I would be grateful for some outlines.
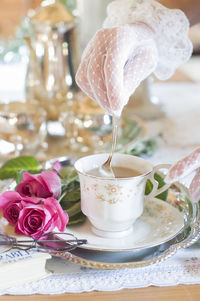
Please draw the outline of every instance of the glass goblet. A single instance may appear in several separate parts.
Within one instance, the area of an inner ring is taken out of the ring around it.
[[[37,104],[33,103],[11,102],[7,104],[0,104],[0,154],[4,155],[11,154],[17,156],[21,154],[31,155],[35,154],[37,150],[44,142],[46,134],[46,112]]]

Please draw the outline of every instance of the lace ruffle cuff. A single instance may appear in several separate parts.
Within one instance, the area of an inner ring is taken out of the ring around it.
[[[164,80],[172,76],[174,72],[179,66],[190,58],[193,49],[192,44],[188,37],[189,23],[188,19],[182,11],[178,9],[169,9],[154,0],[117,0],[109,3],[107,10],[107,16],[102,27],[107,28],[140,22],[144,23],[150,27],[155,33],[155,41],[158,52],[158,63],[154,73],[158,78]]]

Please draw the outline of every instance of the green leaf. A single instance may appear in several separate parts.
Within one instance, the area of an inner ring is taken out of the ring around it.
[[[124,127],[123,132],[123,137],[122,137],[118,139],[118,144],[124,145],[128,143],[138,136],[141,131],[141,126],[135,121],[131,119],[123,118],[124,119],[126,123],[126,127]]]
[[[17,171],[16,176],[16,185],[18,185],[23,179],[23,173],[27,171],[28,170],[23,169],[19,171]]]
[[[158,183],[158,188],[162,188],[165,184],[163,177],[161,177],[157,172],[154,177],[155,179]],[[162,193],[156,196],[158,198],[162,200],[166,201],[168,194],[168,190],[167,190]]]
[[[80,202],[78,202],[76,203],[68,209],[66,211],[69,217],[69,218],[74,216],[79,213],[81,213],[81,206]]]
[[[63,197],[61,194],[60,200],[61,198],[60,202],[61,206],[65,204],[65,203],[72,202],[76,202],[80,200],[80,189],[76,190],[73,190],[64,192]]]
[[[137,156],[151,156],[156,152],[158,148],[157,137],[149,137],[151,138],[141,139],[141,140],[137,142],[124,153]]]
[[[38,162],[34,157],[28,156],[21,156],[16,158],[8,160],[0,169],[0,180],[2,180],[12,178],[16,178],[17,172],[21,171],[22,170],[26,170],[30,172],[31,173],[36,173],[40,172],[40,166]]]
[[[81,212],[77,214],[72,217],[69,218],[69,221],[67,225],[71,225],[83,222],[86,220],[86,216]]]
[[[149,180],[147,180],[146,183],[145,191],[145,195],[149,195],[151,192],[153,188],[153,185],[151,181]]]
[[[69,217],[69,221],[68,225],[79,223],[84,221],[85,220],[85,216],[84,215],[81,211],[80,192],[80,184],[76,170],[72,166],[63,167],[60,173],[62,185],[62,192],[61,196],[59,200],[60,204],[64,211],[66,211]]]
[[[62,184],[65,185],[70,185],[68,184],[78,179],[78,175],[74,167],[72,166],[68,166],[63,168],[62,168],[60,172],[60,176],[62,180]]]
[[[80,183],[78,179],[76,180],[71,182],[67,184],[63,184],[62,182],[62,192],[68,191],[66,192],[68,192],[72,190],[79,190],[80,188]]]
[[[157,173],[155,173],[154,178],[158,183],[158,188],[160,188],[164,186],[165,184],[163,177],[161,176]],[[149,195],[151,192],[153,188],[153,184],[152,183],[150,180],[147,180],[145,190],[145,195]],[[167,190],[162,193],[156,196],[158,198],[164,201],[166,201],[168,194],[168,190]]]

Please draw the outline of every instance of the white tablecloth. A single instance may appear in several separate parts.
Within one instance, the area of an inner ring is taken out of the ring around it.
[[[173,257],[160,264],[142,268],[118,270],[95,270],[71,263],[59,258],[54,258],[49,261],[47,265],[48,269],[52,271],[53,274],[44,279],[27,284],[20,287],[11,288],[1,292],[0,294],[59,294],[67,292],[86,292],[96,290],[106,291],[119,290],[123,288],[133,288],[146,287],[151,285],[162,286],[171,286],[179,284],[200,284],[200,249],[191,248],[186,250],[181,250]],[[155,164],[160,163],[173,163],[190,152],[200,145],[200,121],[199,117],[200,113],[200,84],[186,83],[175,84],[167,83],[155,84],[154,91],[162,102],[166,115],[163,119],[147,122],[148,135],[153,135],[162,132],[163,137],[159,142],[159,149],[153,157],[149,159]]]
[[[148,134],[155,134],[161,132],[163,137],[160,141],[160,148],[150,160],[155,164],[160,163],[175,163],[177,160],[186,155],[191,151],[200,146],[200,117],[199,119],[200,111],[200,83],[189,83],[161,83],[154,85],[154,92],[158,97],[163,105],[163,109],[166,114],[164,118],[154,121],[148,122],[147,124]]]

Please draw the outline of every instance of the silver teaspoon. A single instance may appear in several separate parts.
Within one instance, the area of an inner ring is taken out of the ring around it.
[[[112,168],[111,163],[115,149],[116,149],[117,138],[119,122],[119,118],[115,116],[113,116],[112,119],[112,141],[111,150],[108,158],[105,162],[99,169],[99,171],[102,176],[115,178],[115,175]]]

